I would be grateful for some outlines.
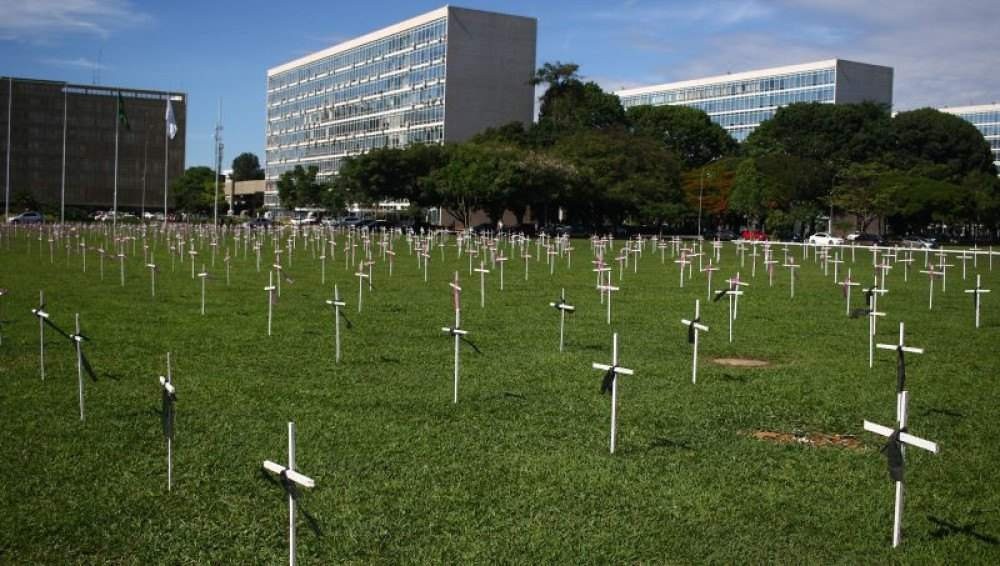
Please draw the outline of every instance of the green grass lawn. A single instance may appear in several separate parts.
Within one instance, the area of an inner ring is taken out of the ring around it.
[[[934,310],[928,312],[921,253],[906,285],[900,265],[888,277],[889,292],[880,302],[879,342],[894,342],[902,319],[909,343],[927,351],[907,358],[911,433],[940,443],[940,455],[909,449],[903,547],[891,549],[893,491],[879,437],[861,430],[864,418],[892,427],[895,413],[895,353],[878,351],[874,370],[867,367],[867,320],[846,318],[840,289],[811,257],[802,262],[794,300],[789,300],[787,271],[779,268],[771,289],[760,265],[742,297],[733,345],[727,342],[727,302],[708,303],[701,273],[679,290],[676,264],[647,249],[637,271],[625,271],[609,327],[594,284],[589,241],[576,241],[571,271],[561,259],[553,275],[533,258],[528,283],[519,258],[507,263],[503,293],[496,272],[488,276],[486,309],[479,308],[478,282],[453,247],[434,251],[427,284],[402,237],[392,279],[380,259],[362,314],[357,313],[357,279],[343,263],[343,237],[320,285],[320,262],[301,238],[274,314],[274,336],[266,336],[267,271],[256,272],[253,252],[234,258],[229,287],[220,254],[207,287],[207,315],[199,315],[200,285],[186,260],[172,271],[163,240],[149,241],[162,268],[153,300],[141,250],[126,259],[126,287],[119,286],[117,263],[107,261],[102,282],[93,251],[83,274],[80,254],[50,253],[23,231],[0,240],[0,319],[5,319],[0,357],[0,561],[8,563],[280,563],[287,560],[287,504],[282,489],[260,472],[263,459],[286,462],[286,422],[298,425],[297,468],[318,484],[301,497],[297,552],[301,563],[761,563],[1000,563],[1000,434],[997,345],[1000,334],[1000,259],[993,273],[980,261],[986,294],[982,329],[973,329],[971,301],[959,265],[949,271],[947,293],[935,289]],[[38,377],[38,322],[30,313],[42,288],[54,322],[69,331],[76,311],[91,342],[84,347],[100,379],[85,382],[87,421],[78,417],[75,357],[67,340],[47,331],[47,378]],[[465,288],[463,324],[483,354],[463,349],[459,404],[452,404],[452,340],[439,330],[453,322],[448,281],[458,268]],[[158,381],[171,351],[178,394],[174,492],[166,491],[165,448],[160,426]],[[620,378],[618,450],[608,454],[610,401],[591,362],[609,362],[612,331],[620,333],[620,363],[637,374]],[[857,435],[862,449],[762,442],[749,434],[760,431]],[[343,332],[343,363],[334,364],[332,315],[325,303],[338,282],[354,327]],[[700,297],[704,324],[698,384],[690,383],[691,351],[680,318],[690,318]],[[558,353],[558,313],[548,306],[564,287],[577,312],[567,319],[567,351]],[[772,365],[755,369],[720,367],[710,358],[759,357]],[[733,244],[727,244],[715,287],[739,267]],[[871,255],[860,251],[852,270],[866,283],[871,280]]]

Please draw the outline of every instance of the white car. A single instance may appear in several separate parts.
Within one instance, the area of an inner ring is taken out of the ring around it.
[[[841,245],[845,243],[843,239],[832,235],[826,232],[819,232],[810,236],[808,239],[809,244],[825,246],[836,245]]]

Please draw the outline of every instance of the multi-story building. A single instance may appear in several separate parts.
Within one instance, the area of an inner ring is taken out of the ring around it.
[[[990,145],[994,158],[994,163],[1000,172],[1000,103],[982,105],[957,107],[946,107],[938,109],[942,112],[953,114],[971,123],[979,130]]]
[[[837,59],[816,62],[758,70],[623,90],[616,92],[625,108],[641,105],[683,105],[703,110],[735,139],[742,142],[760,123],[774,116],[779,107],[798,102],[841,103],[877,102],[891,107],[893,91],[893,68]]]
[[[116,119],[120,94],[130,128],[120,127],[118,143],[118,206],[124,208],[163,207],[164,167],[169,180],[183,175],[185,159],[186,106],[187,96],[183,93],[76,84],[55,81],[2,77],[0,81],[0,161],[0,172],[3,178],[0,194],[7,195],[8,186],[12,201],[26,193],[43,205],[59,206],[65,187],[65,205],[82,207],[109,207],[113,204]],[[167,142],[165,114],[167,99],[171,101],[179,134]]]
[[[317,165],[320,177],[328,178],[335,174],[346,157],[383,147],[401,147],[415,143],[440,143],[464,140],[483,129],[515,121],[528,123],[533,119],[534,91],[529,82],[535,71],[536,19],[446,6],[267,70],[266,181],[265,206],[279,206],[275,183],[281,174],[297,166]]]

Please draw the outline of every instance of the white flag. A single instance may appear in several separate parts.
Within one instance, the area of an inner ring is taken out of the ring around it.
[[[169,139],[174,139],[178,129],[174,115],[170,99],[167,99],[165,120],[166,118],[166,128]]]

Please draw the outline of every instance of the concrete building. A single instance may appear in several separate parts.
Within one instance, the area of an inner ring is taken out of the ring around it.
[[[993,153],[995,166],[1000,170],[1000,103],[982,105],[957,107],[946,107],[938,109],[942,112],[953,114],[969,122],[979,129],[990,146]]]
[[[401,147],[415,143],[439,143],[461,141],[486,128],[516,121],[528,124],[533,120],[534,90],[529,82],[535,72],[536,19],[446,6],[267,70],[266,181],[265,206],[279,207],[275,183],[281,174],[297,166],[318,166],[320,178],[329,178],[337,172],[344,158],[380,147]]]
[[[3,77],[0,81],[0,156],[1,194],[6,195],[8,186],[12,201],[25,193],[43,205],[59,207],[63,188],[63,159],[65,155],[65,205],[92,208],[107,208],[112,205],[114,182],[115,134],[118,94],[122,97],[130,129],[120,127],[118,157],[118,204],[120,208],[163,208],[164,166],[170,179],[177,179],[184,171],[187,96],[183,93],[76,84],[56,81]],[[168,98],[173,107],[178,133],[169,143],[169,158],[165,157],[165,111]]]
[[[750,71],[623,90],[616,92],[625,108],[640,105],[683,105],[703,110],[738,141],[742,142],[763,121],[773,117],[778,108],[796,102],[844,103],[875,102],[891,106],[893,93],[893,68],[838,59],[830,60]]]

